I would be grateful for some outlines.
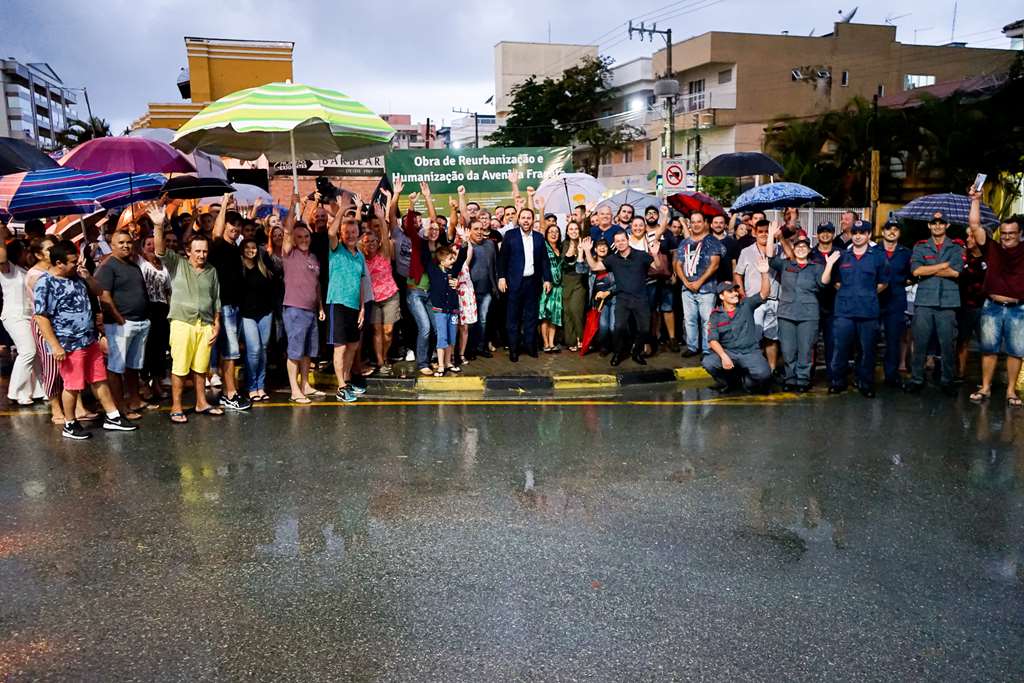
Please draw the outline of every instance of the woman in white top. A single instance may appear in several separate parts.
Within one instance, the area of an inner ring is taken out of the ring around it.
[[[0,222],[0,286],[3,296],[3,305],[0,320],[14,343],[17,353],[12,370],[8,391],[8,399],[23,406],[33,405],[35,399],[44,397],[36,366],[36,350],[32,327],[33,304],[26,286],[27,270],[18,262],[23,262],[23,242],[13,242],[8,249],[6,242],[10,236],[5,226]]]

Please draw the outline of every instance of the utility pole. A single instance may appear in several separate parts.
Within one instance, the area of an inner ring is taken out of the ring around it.
[[[431,122],[429,116],[426,120],[425,141],[425,148],[429,149],[431,145],[430,146],[431,135],[430,130],[431,132]]]
[[[878,110],[879,94],[877,90],[873,98],[871,125],[870,177],[869,188],[871,207],[871,220],[873,228],[877,233],[877,211],[879,199],[880,167],[880,161],[878,126]]]
[[[697,132],[695,142],[695,191],[699,191],[700,187],[700,170],[701,164],[700,160],[701,154],[700,116],[699,113],[694,113],[694,127]]]
[[[470,115],[472,115],[474,120],[474,148],[479,148],[479,112],[452,108],[453,113],[460,113]]]
[[[679,85],[673,76],[672,51],[672,28],[658,30],[656,21],[649,29],[643,21],[638,28],[630,21],[628,27],[628,35],[631,40],[634,33],[638,33],[642,42],[645,36],[649,41],[653,41],[655,34],[664,37],[667,51],[666,62],[666,72],[661,80],[655,82],[655,95],[659,96],[664,98],[667,122],[667,152],[669,158],[675,158],[675,120],[674,105],[679,92]]]

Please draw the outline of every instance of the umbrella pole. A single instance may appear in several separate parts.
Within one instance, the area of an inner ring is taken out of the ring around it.
[[[289,134],[292,169],[293,189],[293,194],[297,195],[299,191],[298,187],[297,172],[297,165],[294,138],[294,131],[290,129]]]
[[[567,204],[568,208],[567,213],[571,214],[573,212],[573,208],[571,198],[568,191],[567,185],[567,181],[563,177],[563,184],[567,200]],[[543,220],[543,216],[541,216],[540,219]]]

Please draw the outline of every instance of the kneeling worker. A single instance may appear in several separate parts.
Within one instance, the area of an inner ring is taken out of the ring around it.
[[[757,390],[766,386],[771,376],[771,370],[759,346],[761,336],[754,322],[754,311],[770,293],[769,261],[762,255],[757,262],[757,269],[761,275],[761,286],[759,292],[742,300],[737,283],[723,282],[718,285],[717,290],[721,304],[712,311],[708,321],[707,337],[710,350],[702,359],[702,367],[716,380],[716,390],[727,390],[739,380],[750,390]]]

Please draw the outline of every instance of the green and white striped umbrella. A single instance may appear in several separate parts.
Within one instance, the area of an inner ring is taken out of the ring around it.
[[[198,150],[208,153],[249,160],[265,155],[271,161],[293,161],[297,159],[330,159],[340,154],[343,158],[356,159],[385,153],[395,132],[392,127],[364,105],[340,92],[298,84],[277,82],[242,90],[223,97],[207,106],[177,131],[171,144],[188,154]]]

